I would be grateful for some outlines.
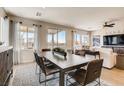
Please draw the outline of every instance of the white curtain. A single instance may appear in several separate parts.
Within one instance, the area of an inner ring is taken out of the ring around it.
[[[8,17],[2,17],[1,20],[1,32],[2,36],[1,34],[1,40],[4,44],[2,45],[7,46],[9,46],[9,21]]]
[[[41,27],[40,27],[36,25],[34,25],[34,34],[35,32],[34,37],[34,49],[36,50],[40,50],[40,33]]]
[[[14,58],[13,57],[14,61],[13,59],[14,64],[19,64],[21,60],[20,57],[21,59],[20,54],[20,49],[21,51],[20,47],[21,49],[20,45],[20,41],[21,43],[20,38],[20,28],[21,24],[18,22],[13,22],[11,23],[13,36],[12,35],[13,39],[12,42],[13,40],[13,50],[14,56],[13,54]]]

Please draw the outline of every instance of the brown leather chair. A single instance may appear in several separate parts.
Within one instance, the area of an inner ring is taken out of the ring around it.
[[[39,64],[38,59],[38,55],[35,50],[34,54],[36,65],[35,73],[38,74],[40,73],[37,73],[38,68]],[[55,65],[50,61],[48,60],[43,57],[44,64],[47,66]]]
[[[45,48],[40,51],[44,52],[48,52],[52,50],[48,48],[47,48]],[[51,64],[50,60],[49,60],[45,58],[43,59],[48,63],[46,64]]]
[[[95,60],[89,63],[88,62],[87,70],[83,69],[79,69],[73,72],[69,72],[66,78],[66,85],[69,81],[71,84],[72,85],[83,85],[84,86],[94,81],[95,81],[99,84],[96,85],[100,85],[100,77],[102,68],[103,60],[101,59],[99,60]],[[77,82],[73,83],[69,80],[73,78],[73,79]],[[69,75],[70,78],[68,78]],[[98,81],[95,80],[99,79],[98,80]]]
[[[57,74],[55,73],[59,73],[60,70],[57,66],[53,65],[47,65],[47,66],[44,64],[43,57],[39,57],[38,55],[38,62],[40,69],[39,77],[39,81],[40,83],[44,83],[44,81],[46,86],[46,82],[50,80],[56,79],[58,77],[52,77],[54,78],[47,79],[47,76]],[[43,72],[45,76],[45,80],[43,81],[41,81],[41,70]]]
[[[38,56],[36,52],[34,52],[34,54],[36,65],[35,73],[38,74],[40,73],[37,73],[37,71],[39,64],[38,60]]]

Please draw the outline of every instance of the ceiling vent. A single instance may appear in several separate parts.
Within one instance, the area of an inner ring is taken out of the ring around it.
[[[42,15],[42,13],[40,12],[36,12],[36,16],[39,17],[43,16]]]

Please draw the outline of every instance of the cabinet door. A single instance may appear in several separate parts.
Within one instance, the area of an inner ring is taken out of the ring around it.
[[[0,84],[1,86],[3,81],[2,80],[3,75],[2,74],[3,67],[2,60],[2,53],[0,53]]]
[[[0,53],[0,87],[2,84],[3,86],[6,81],[8,77],[13,66],[13,49]]]
[[[7,51],[6,51],[2,53],[1,53],[0,57],[1,55],[1,63],[0,61],[1,65],[0,76],[0,85],[3,85],[6,79],[7,75]]]
[[[3,81],[5,82],[7,75],[7,67],[8,55],[7,57],[8,54],[6,50],[3,54]]]

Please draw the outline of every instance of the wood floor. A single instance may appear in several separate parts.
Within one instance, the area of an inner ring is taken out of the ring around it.
[[[102,69],[101,79],[105,80],[107,82],[111,84],[109,85],[116,86],[124,86],[124,70],[121,70],[114,68],[110,70],[105,68]]]

